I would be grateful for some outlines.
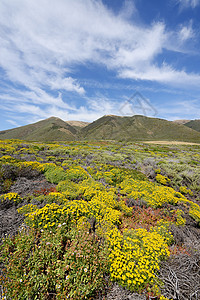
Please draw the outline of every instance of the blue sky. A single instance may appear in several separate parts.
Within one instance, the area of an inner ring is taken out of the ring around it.
[[[144,114],[170,120],[179,119],[200,119],[200,0],[125,0],[36,0],[32,1],[22,0],[0,0],[0,131],[32,123],[53,116],[59,117],[65,120],[73,120],[92,121],[106,114],[127,115]],[[139,93],[139,102],[134,96],[136,92]]]

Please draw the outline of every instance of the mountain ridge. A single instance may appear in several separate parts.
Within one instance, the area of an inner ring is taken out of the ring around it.
[[[200,132],[194,130],[187,126],[163,119],[143,116],[142,115],[128,116],[105,115],[91,123],[79,121],[64,121],[56,117],[51,117],[32,124],[27,125],[7,130],[0,131],[0,139],[20,139],[30,141],[54,141],[77,140],[109,140],[128,141],[163,140],[170,141],[175,140],[179,141],[200,143]]]
[[[194,119],[196,120],[191,120],[185,124],[184,125],[190,128],[199,132],[200,132],[200,119]]]

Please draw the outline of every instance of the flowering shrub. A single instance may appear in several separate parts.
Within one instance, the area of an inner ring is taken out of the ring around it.
[[[160,174],[157,174],[156,176],[156,180],[157,182],[162,184],[165,185],[169,184],[170,183],[170,179],[167,177]]]
[[[189,211],[189,215],[196,221],[200,224],[200,207],[197,205],[192,205]]]
[[[112,280],[118,281],[122,286],[126,287],[131,290],[135,290],[139,291],[145,288],[147,284],[154,285],[155,272],[159,270],[159,263],[162,259],[166,259],[170,254],[167,243],[163,237],[158,233],[154,231],[150,232],[144,229],[125,230],[123,236],[117,229],[113,229],[109,234],[108,239],[110,253],[109,257],[111,266],[110,268],[111,276]]]
[[[78,166],[77,167],[73,167],[66,171],[66,179],[68,179],[74,181],[79,181],[85,179],[86,179],[90,176],[88,174],[82,167]]]
[[[60,223],[65,222],[66,226],[69,226],[70,222],[70,216],[66,207],[63,207],[55,203],[51,203],[53,204],[48,204],[46,205],[42,208],[37,208],[37,206],[31,206],[26,207],[25,205],[25,210],[31,209],[31,211],[26,213],[25,215],[26,219],[25,220],[28,225],[33,228],[42,229],[43,229],[47,228],[53,230],[57,228]],[[18,209],[18,212],[24,213],[24,208]]]
[[[8,193],[6,194],[0,195],[0,206],[4,207],[8,207],[12,205],[13,204],[19,204],[22,200],[22,198],[16,193]]]
[[[157,207],[161,207],[164,203],[177,204],[181,199],[185,199],[183,195],[182,194],[177,192],[173,189],[169,187],[159,186],[151,182],[145,181],[139,181],[129,178],[125,180],[118,186],[121,188],[121,193],[127,195],[135,200],[140,199],[144,200],[147,204],[148,205],[156,208]]]
[[[185,219],[181,216],[185,214],[184,213],[181,209],[178,209],[176,212],[176,217],[177,221],[176,219],[176,225],[179,226],[184,226],[186,222],[186,219]]]
[[[90,178],[82,181],[78,184],[72,181],[67,180],[63,181],[60,182],[57,186],[57,190],[63,192],[66,198],[73,199],[77,199],[78,195],[79,196],[84,199],[89,201],[98,191],[103,190],[105,189],[103,185],[97,182]]]
[[[189,194],[191,197],[193,194],[193,192],[185,186],[181,186],[180,188],[180,192],[184,194]]]

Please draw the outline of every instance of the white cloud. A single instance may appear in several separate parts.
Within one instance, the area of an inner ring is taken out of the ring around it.
[[[74,91],[81,94],[85,91],[75,79],[68,75],[72,69],[74,64],[85,64],[88,62],[103,63],[110,68],[119,69],[124,66],[132,66],[136,64],[140,65],[144,62],[152,63],[158,54],[160,54],[165,46],[170,43],[170,34],[167,32],[163,23],[156,23],[148,27],[143,27],[138,25],[134,25],[120,15],[115,15],[103,5],[100,1],[88,0],[83,1],[77,0],[73,1],[59,0],[56,3],[52,0],[38,0],[34,1],[16,0],[14,4],[12,0],[2,0],[0,4],[1,50],[0,53],[0,65],[5,71],[9,79],[24,85],[30,89],[34,86],[41,87],[46,83],[52,89],[64,89],[68,91]],[[180,33],[182,41],[191,37],[192,31],[191,27],[182,27]],[[128,3],[125,7],[130,6],[130,0]]]
[[[84,88],[79,85],[73,78],[69,77],[65,78],[48,78],[46,82],[47,83],[51,86],[51,89],[54,89],[58,90],[63,89],[69,91],[74,91],[80,94],[84,94],[85,92]]]
[[[178,0],[178,2],[180,5],[182,9],[190,7],[194,9],[196,6],[200,5],[200,0]]]
[[[78,108],[63,97],[63,91],[77,93],[84,99],[86,92],[84,88],[80,83],[78,78],[79,66],[90,64],[100,64],[117,73],[118,77],[154,81],[170,85],[183,86],[189,85],[199,87],[200,79],[200,74],[188,73],[184,70],[177,70],[173,66],[165,64],[157,65],[155,60],[165,49],[175,51],[182,51],[188,40],[193,38],[192,25],[182,26],[178,32],[179,40],[177,36],[177,31],[173,32],[168,31],[164,23],[158,22],[145,27],[140,24],[131,23],[130,16],[136,12],[133,2],[127,0],[120,13],[115,14],[110,10],[99,0],[73,0],[37,0],[33,1],[21,0],[0,0],[0,65],[10,85],[0,98],[9,103],[25,103],[23,111],[22,106],[14,106],[21,112],[25,113],[29,111],[38,116],[43,117],[55,111],[60,116],[68,113],[71,117],[90,118],[93,113],[96,117],[98,113],[97,108],[88,109]],[[200,2],[196,0],[180,1],[184,4],[188,3],[194,7]],[[42,112],[42,108],[38,109],[41,105],[48,105],[47,114]],[[23,91],[12,88],[12,84],[23,86]],[[108,114],[112,108],[107,105],[105,110]],[[91,100],[90,105],[94,105]]]
[[[120,14],[120,17],[127,19],[131,17],[138,12],[137,11],[137,10],[133,2],[134,1],[129,0],[125,0],[123,4],[123,6],[121,10],[119,16]]]
[[[165,103],[160,102],[157,107],[160,116],[166,116],[164,117],[169,119],[167,120],[186,119],[200,119],[200,114],[199,99],[197,98],[195,99],[177,100],[173,101],[172,99],[169,99],[169,101]]]
[[[140,79],[141,80],[155,81],[157,82],[169,84],[176,87],[178,86],[183,88],[192,87],[198,87],[200,84],[200,75],[193,73],[188,74],[188,73],[183,70],[178,71],[174,69],[170,66],[166,64],[164,64],[160,67],[155,66],[157,65],[152,65],[142,66],[144,67],[139,69],[135,68],[131,68],[129,69],[127,68],[123,70],[119,73],[119,76],[123,78],[131,78],[136,80]]]
[[[195,34],[192,28],[192,23],[190,22],[188,26],[181,26],[180,31],[179,29],[178,35],[181,42],[185,42],[185,41],[194,37],[195,35]]]

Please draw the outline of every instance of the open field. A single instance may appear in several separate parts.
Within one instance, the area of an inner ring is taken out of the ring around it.
[[[68,299],[121,300],[130,299],[134,300],[157,299],[163,300],[172,299],[200,299],[200,149],[200,145],[188,143],[165,144],[105,141],[71,141],[46,143],[15,140],[0,140],[0,299]]]
[[[184,142],[180,141],[144,141],[143,143],[153,144],[168,145],[200,145],[199,143]]]

